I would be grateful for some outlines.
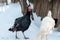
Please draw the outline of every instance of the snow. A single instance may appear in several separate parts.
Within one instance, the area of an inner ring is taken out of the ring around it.
[[[34,24],[39,28],[41,23],[41,17],[37,16],[36,13],[33,13],[34,20]],[[37,22],[37,20],[38,20],[38,21]]]
[[[16,18],[23,16],[21,10],[21,5],[20,7],[19,3],[14,3],[16,4],[11,3],[13,4],[5,5],[6,7],[5,8],[8,8],[4,11],[0,11],[0,40],[25,40],[21,31],[19,32],[18,33],[18,37],[21,39],[16,39],[15,36],[15,31],[14,33],[7,30],[11,27],[12,27]],[[28,30],[24,32],[26,33],[24,34],[28,37],[30,38],[26,40],[38,40],[37,36],[37,32],[38,33],[41,20],[40,19],[42,18],[38,17],[34,12],[33,16],[34,14],[34,21],[31,20],[32,22]],[[53,32],[53,33],[48,36],[48,40],[60,40],[60,32],[56,31]],[[7,7],[7,6],[8,6],[9,7]]]

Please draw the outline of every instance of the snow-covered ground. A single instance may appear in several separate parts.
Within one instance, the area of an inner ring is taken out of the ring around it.
[[[6,7],[6,4],[4,10],[6,11],[0,11],[0,36],[0,40],[25,40],[21,31],[19,32],[18,33],[18,37],[21,39],[16,39],[15,36],[15,32],[13,33],[7,30],[11,27],[12,27],[16,18],[23,16],[21,11],[21,7],[20,7],[19,3],[15,3],[14,5],[13,3],[8,5]],[[33,14],[34,16],[34,22],[33,20],[28,30],[24,32],[26,33],[24,34],[28,37],[30,38],[26,40],[38,40],[37,36],[38,30],[39,32],[39,28],[41,21],[40,19],[42,19],[35,14]],[[52,34],[48,35],[48,40],[60,40],[60,32],[56,31],[55,30]],[[0,10],[3,8],[1,6],[1,9]],[[4,6],[3,5],[3,7],[4,7]]]

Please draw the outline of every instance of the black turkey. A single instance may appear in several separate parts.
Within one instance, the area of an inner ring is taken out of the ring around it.
[[[24,31],[26,31],[28,29],[31,23],[30,17],[31,15],[32,20],[34,20],[32,12],[32,9],[30,5],[28,5],[26,15],[25,15],[22,17],[16,18],[15,21],[14,26],[12,28],[8,28],[10,29],[8,30],[13,32],[16,31],[16,38],[18,38],[17,35],[17,31],[22,31],[23,34],[25,39],[29,39],[26,37],[25,38]]]

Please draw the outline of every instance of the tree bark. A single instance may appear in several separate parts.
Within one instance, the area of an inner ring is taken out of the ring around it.
[[[38,3],[37,11],[36,12],[39,14],[39,16],[41,16],[43,19],[47,14],[49,9],[49,3],[48,0],[40,0],[40,3]],[[38,8],[39,7],[39,8]],[[37,11],[38,11],[38,12]]]
[[[58,31],[60,31],[60,0],[57,2],[59,3],[58,6],[59,4],[58,9],[58,16],[57,14],[58,20],[58,24],[57,22],[58,26],[57,24],[58,28]]]
[[[53,0],[53,18],[57,19],[58,18],[57,14],[58,16],[58,0]]]
[[[25,15],[27,6],[26,0],[20,0],[19,2],[21,5],[21,7],[23,15]]]

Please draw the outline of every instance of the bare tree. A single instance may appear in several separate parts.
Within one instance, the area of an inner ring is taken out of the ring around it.
[[[21,5],[23,15],[25,15],[26,11],[26,9],[27,5],[26,0],[19,0],[19,2]]]

